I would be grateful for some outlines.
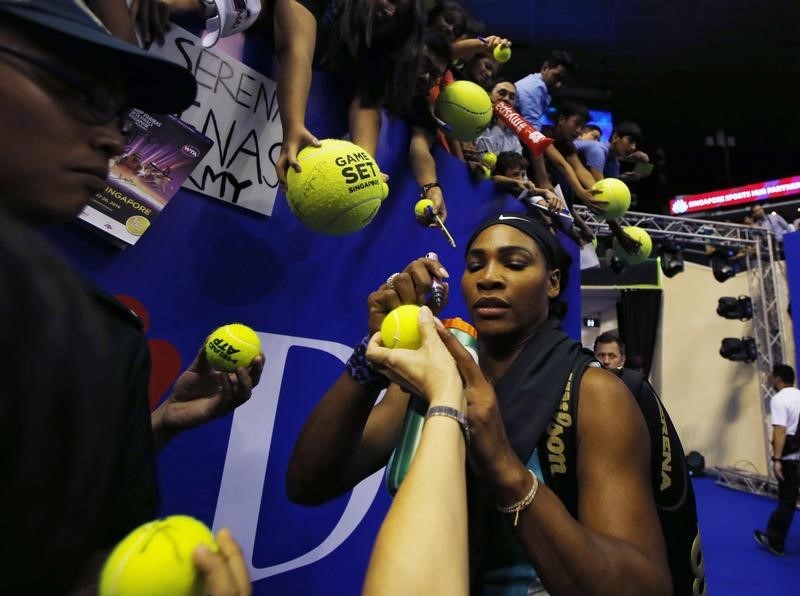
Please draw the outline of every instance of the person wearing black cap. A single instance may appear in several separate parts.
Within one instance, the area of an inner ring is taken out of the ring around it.
[[[541,223],[521,213],[502,213],[481,224],[467,244],[466,266],[461,283],[463,296],[479,336],[479,366],[459,344],[440,334],[456,360],[464,386],[470,441],[468,452],[471,474],[468,484],[472,591],[479,593],[605,593],[672,594],[672,582],[650,483],[649,454],[640,447],[649,440],[642,415],[622,381],[593,363],[593,356],[561,330],[559,319],[566,307],[558,300],[571,259]],[[300,435],[287,474],[287,493],[293,501],[310,504],[322,502],[342,493],[385,464],[397,441],[409,396],[368,363],[360,346],[353,354],[343,374],[321,400]],[[375,333],[386,314],[399,304],[423,302],[433,279],[448,275],[438,262],[421,258],[387,280],[368,300],[370,332]],[[562,435],[572,424],[578,429],[573,461],[566,458]],[[574,485],[556,494],[549,485],[570,478]],[[389,386],[382,400],[373,407],[379,391]]]
[[[4,148],[0,160],[0,215],[5,225],[30,235],[30,224],[71,221],[105,184],[109,159],[124,149],[125,114],[131,106],[157,113],[173,113],[185,109],[195,99],[196,87],[192,74],[179,65],[159,58],[113,37],[80,0],[0,0],[0,139]],[[248,398],[264,362],[260,359],[250,371],[240,370],[233,378],[220,377],[199,357],[180,378],[172,395],[151,417],[148,404],[149,354],[139,321],[115,299],[81,281],[75,281],[83,296],[75,300],[89,303],[107,344],[115,347],[107,369],[96,377],[105,401],[94,404],[98,410],[106,408],[115,418],[97,414],[97,424],[111,424],[112,435],[106,467],[76,466],[76,484],[96,482],[103,497],[92,524],[76,524],[66,515],[70,507],[48,510],[30,526],[7,510],[4,533],[20,541],[12,558],[3,558],[2,591],[10,593],[56,593],[75,580],[76,568],[68,569],[65,575],[48,574],[47,564],[69,550],[71,561],[87,562],[90,553],[108,549],[136,526],[157,516],[158,496],[155,469],[155,441],[162,445],[179,431],[224,414]],[[66,417],[61,422],[74,430],[67,443],[41,444],[37,453],[24,455],[32,463],[67,457],[62,451],[77,450],[85,438],[77,421],[72,427]],[[54,255],[49,264],[29,273],[49,279],[58,267],[69,278],[77,277]],[[4,486],[4,498],[24,504],[25,495],[14,486]],[[51,545],[37,561],[27,557],[38,543]],[[40,424],[40,420],[17,420],[21,433]],[[41,318],[57,320],[75,313],[41,312]],[[221,557],[203,559],[207,569],[225,563]],[[50,502],[70,499],[70,494],[49,494]],[[2,450],[11,465],[18,458],[13,450]],[[49,362],[39,362],[42,374],[47,376]],[[25,301],[17,301],[19,310],[33,307]],[[74,415],[92,417],[92,411],[84,409]],[[41,420],[47,420],[48,411],[40,411]],[[88,347],[87,354],[95,353],[97,348]],[[3,295],[11,290],[2,286]]]

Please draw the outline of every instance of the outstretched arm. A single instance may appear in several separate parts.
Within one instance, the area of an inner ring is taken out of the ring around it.
[[[377,107],[364,105],[360,96],[356,95],[352,101],[349,110],[349,126],[353,143],[367,151],[375,159],[381,126],[381,110]]]
[[[226,415],[244,403],[250,398],[253,388],[258,384],[264,365],[264,356],[260,353],[247,368],[239,367],[233,374],[215,370],[207,359],[204,346],[202,346],[190,366],[178,378],[169,397],[152,413],[151,420],[156,448],[160,449],[180,432],[203,424],[211,420]]]
[[[361,480],[384,465],[397,441],[409,396],[396,385],[390,385],[381,401],[374,405],[381,388],[359,383],[348,372],[344,372],[322,398],[313,411],[300,434],[291,457],[286,479],[288,496],[292,501],[305,504],[316,504],[324,502],[350,489]],[[368,297],[369,325],[370,335],[378,331],[385,315],[400,304],[422,304],[431,286],[432,276],[445,277],[438,262],[430,259],[418,259],[395,277],[391,288],[385,283]]]
[[[276,58],[279,64],[277,87],[281,121],[283,130],[283,141],[280,154],[276,165],[276,173],[281,184],[285,187],[287,167],[292,167],[299,172],[301,167],[297,161],[297,153],[307,145],[320,145],[316,138],[305,126],[305,115],[312,77],[312,63],[316,45],[317,23],[313,14],[305,7],[294,0],[277,0],[275,7],[275,21],[274,26]]]
[[[363,593],[367,595],[444,594],[468,594],[468,549],[465,464],[465,438],[458,421],[442,416],[433,416],[425,422],[420,441],[409,470],[380,529],[371,557]],[[430,407],[445,406],[460,412],[465,411],[462,384],[452,358],[440,340],[430,310],[422,308],[419,321],[422,345],[418,350],[391,350],[381,347],[375,335],[366,354],[382,369],[390,368],[403,379],[404,386],[412,386],[429,400]]]
[[[546,148],[545,157],[549,160],[557,167],[568,182],[576,197],[592,211],[595,213],[603,213],[608,206],[608,201],[598,201],[588,187],[584,187],[584,183],[570,163],[561,153],[558,149],[551,145]],[[591,180],[589,187],[594,183],[593,177],[583,167],[583,169]]]
[[[133,20],[129,11],[126,0],[90,0],[86,3],[92,11],[115,37],[122,39],[138,47],[138,43],[133,24]]]
[[[415,125],[412,129],[409,154],[410,167],[418,184],[422,187],[437,182],[437,171],[436,164],[431,152],[431,148],[434,142],[433,134],[421,127]],[[444,222],[447,215],[447,211],[441,187],[435,185],[426,191],[425,196],[433,201],[440,219]]]

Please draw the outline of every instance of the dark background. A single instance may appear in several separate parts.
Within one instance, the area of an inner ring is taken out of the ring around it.
[[[678,194],[690,194],[800,174],[796,90],[800,85],[800,3],[786,0],[749,1],[743,0],[631,0],[603,1],[581,0],[462,0],[467,10],[487,24],[488,33],[505,36],[513,42],[513,55],[502,73],[514,80],[539,69],[543,60],[552,49],[569,50],[579,65],[579,76],[563,94],[592,108],[612,110],[615,123],[630,119],[640,124],[646,137],[642,147],[657,165],[653,175],[636,185],[637,210],[666,213],[668,200]],[[706,137],[714,137],[718,129],[736,141],[729,151],[730,167],[726,168],[723,147],[706,145]],[[798,216],[797,204],[777,208],[789,222]],[[732,214],[738,220],[743,210]],[[664,160],[657,158],[662,149]]]

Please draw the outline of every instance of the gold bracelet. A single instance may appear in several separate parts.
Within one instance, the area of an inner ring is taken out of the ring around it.
[[[503,506],[497,505],[497,509],[500,513],[505,514],[515,513],[513,525],[515,528],[518,524],[519,516],[520,512],[530,506],[536,495],[539,485],[539,480],[533,471],[529,469],[533,482],[531,489],[525,497],[519,501],[509,506]]]

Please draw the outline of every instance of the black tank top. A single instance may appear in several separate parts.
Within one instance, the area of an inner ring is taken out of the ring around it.
[[[638,403],[646,421],[651,445],[651,484],[666,545],[669,566],[673,581],[674,593],[678,596],[698,596],[707,594],[703,554],[697,518],[695,497],[689,476],[683,449],[674,426],[658,396],[642,373],[619,368],[615,373],[626,384]],[[548,486],[553,489],[573,516],[577,517],[578,492],[576,470],[576,447],[578,400],[580,382],[590,360],[580,358],[573,370],[571,391],[565,391],[558,407],[539,444],[543,475]]]

